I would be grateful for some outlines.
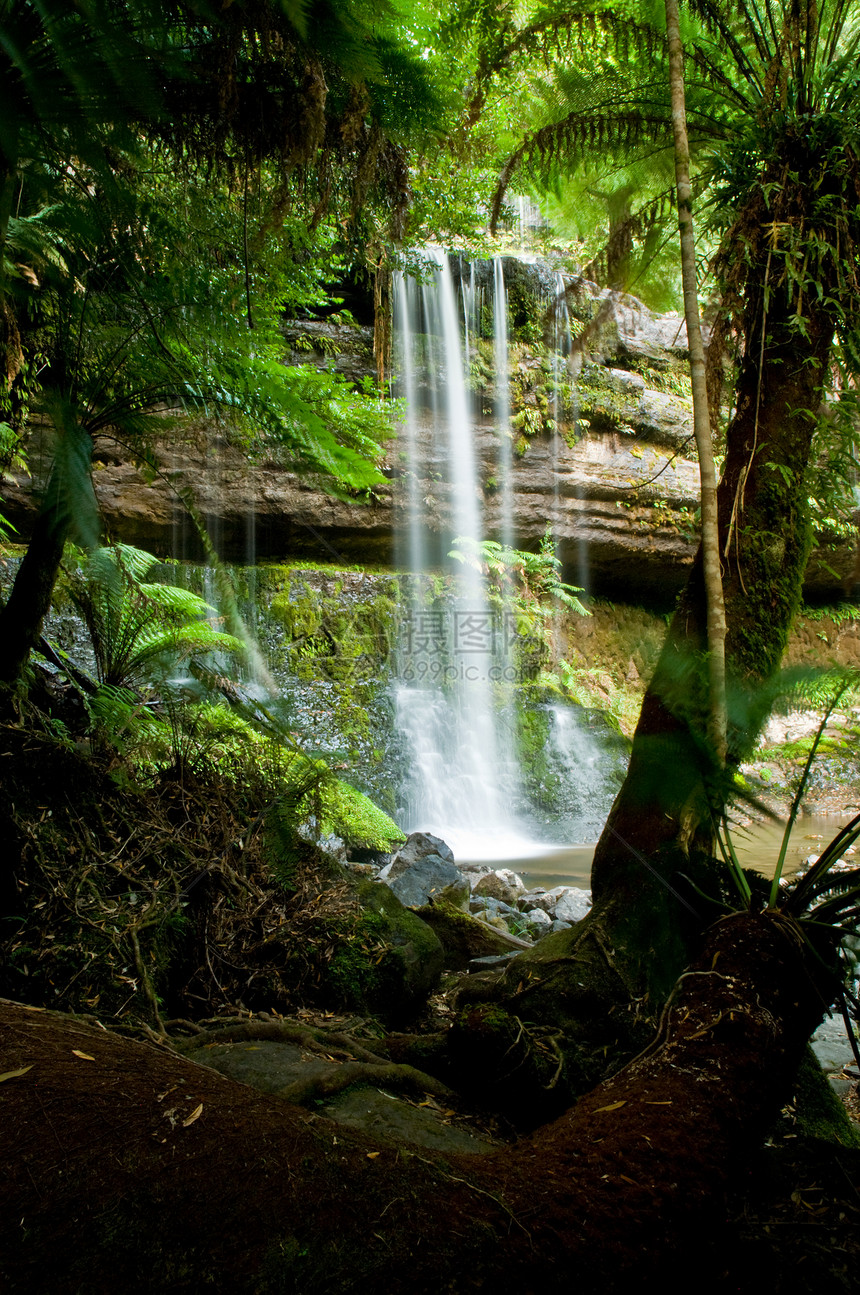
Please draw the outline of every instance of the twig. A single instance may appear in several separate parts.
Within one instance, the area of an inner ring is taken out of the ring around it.
[[[129,934],[133,948],[136,966],[148,1002],[158,1025],[162,1041],[166,1041],[167,1037],[150,977],[144,963],[141,952],[137,929],[131,927]]]

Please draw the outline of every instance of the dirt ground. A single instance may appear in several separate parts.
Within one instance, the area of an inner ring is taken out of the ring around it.
[[[376,1221],[368,1245],[405,1246],[403,1290],[410,1289],[409,1266],[413,1265],[416,1289],[424,1290],[435,1265],[449,1274],[465,1212],[501,1238],[512,1225],[494,1197],[475,1183],[469,1165],[486,1157],[448,1155],[441,1161],[417,1147],[387,1140],[384,1124],[377,1118],[373,1137],[306,1109],[298,1113],[273,1098],[183,1058],[177,1058],[150,1044],[132,1042],[71,1018],[1,1003],[0,1013],[0,1156],[5,1169],[0,1187],[0,1286],[11,1292],[193,1292],[206,1290],[303,1290],[303,1281],[248,1285],[248,1271],[265,1270],[276,1237],[279,1257],[293,1274],[283,1215],[285,1199],[325,1227],[332,1237],[331,1290],[368,1290],[334,1240],[354,1230],[356,1212]],[[695,1278],[697,1292],[746,1292],[760,1288],[786,1295],[854,1292],[860,1263],[860,1152],[798,1135],[786,1113],[766,1145],[751,1156],[747,1171],[722,1218],[716,1217]],[[411,1224],[408,1191],[416,1172],[437,1178],[431,1245],[404,1236]],[[644,1290],[662,1284],[652,1256],[637,1285]],[[666,1275],[688,1247],[679,1237],[677,1254],[665,1249]],[[330,1171],[309,1171],[323,1145]],[[619,1225],[631,1202],[621,1184],[618,1199]],[[101,1247],[111,1255],[110,1282],[103,1275]],[[140,1269],[141,1250],[150,1255],[151,1268]],[[195,1237],[190,1252],[183,1242],[185,1233]],[[553,1187],[542,1181],[538,1200]],[[361,1183],[360,1208],[353,1186]],[[856,1119],[857,1097],[848,1100]],[[321,1288],[309,1275],[307,1289]]]

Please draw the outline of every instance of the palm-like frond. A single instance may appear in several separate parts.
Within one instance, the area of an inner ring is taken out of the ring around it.
[[[127,544],[97,549],[82,558],[78,569],[70,575],[70,593],[87,626],[93,647],[99,682],[116,687],[146,681],[158,664],[171,669],[179,659],[218,652],[241,653],[244,646],[235,637],[217,630],[206,618],[216,616],[215,610],[196,594],[182,587],[143,581],[158,559]]]

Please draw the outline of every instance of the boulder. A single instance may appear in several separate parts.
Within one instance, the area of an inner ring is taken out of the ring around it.
[[[554,915],[555,919],[573,924],[583,919],[591,907],[591,891],[570,887],[561,889],[563,893],[559,896],[555,904]]]
[[[391,875],[395,876],[421,859],[428,856],[437,856],[449,863],[454,864],[454,856],[449,846],[440,838],[428,833],[412,832],[406,841],[393,856],[391,862]]]
[[[532,947],[531,942],[512,935],[494,927],[487,922],[471,916],[444,902],[418,911],[421,919],[431,926],[443,946],[445,966],[452,970],[465,970],[474,959],[524,951]]]
[[[542,910],[553,920],[558,920],[572,924],[582,919],[591,907],[591,891],[576,887],[558,886],[548,890],[537,888],[520,897],[517,902],[521,913],[534,909]]]
[[[479,914],[487,911],[499,914],[504,917],[517,914],[519,910],[514,906],[504,901],[487,896],[475,896],[474,892],[469,904],[469,911],[474,914]]]
[[[388,887],[374,881],[358,882],[357,891],[367,935],[385,948],[374,962],[358,940],[347,948],[336,948],[328,968],[329,978],[340,975],[347,983],[352,976],[356,984],[344,983],[345,997],[357,1006],[361,1004],[390,1024],[395,1025],[407,1020],[420,1009],[437,986],[444,963],[444,953],[441,943],[431,928],[399,900]]]
[[[540,908],[535,908],[525,912],[524,917],[531,935],[537,938],[549,932],[553,924],[553,920],[546,911]]]
[[[440,838],[424,833],[413,833],[385,868],[379,873],[379,880],[390,887],[404,905],[411,908],[418,908],[442,899],[458,908],[466,906],[470,892],[469,883],[454,864],[452,851]]]
[[[480,877],[473,890],[473,896],[484,896],[501,901],[509,905],[514,905],[516,898],[516,893],[513,887],[496,872],[491,872]]]

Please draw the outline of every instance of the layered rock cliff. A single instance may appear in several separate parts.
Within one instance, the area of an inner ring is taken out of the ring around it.
[[[678,315],[655,316],[635,298],[593,290],[574,307],[574,332],[596,316],[583,347],[553,366],[546,340],[555,280],[544,268],[505,260],[513,339],[510,347],[513,454],[512,486],[517,546],[536,547],[550,524],[568,579],[597,591],[632,600],[670,598],[684,579],[694,553],[698,479],[685,368],[685,330]],[[387,453],[386,482],[367,500],[338,499],[273,459],[254,463],[205,426],[189,423],[179,435],[175,427],[158,452],[162,472],[149,482],[107,439],[96,444],[96,490],[108,534],[164,555],[199,558],[203,549],[177,489],[189,487],[220,555],[232,561],[314,557],[322,560],[387,564],[395,562],[403,479],[410,470],[396,441]],[[374,372],[371,329],[342,324],[306,322],[285,327],[288,362],[326,365],[356,381]],[[495,383],[491,341],[477,342],[472,365],[473,419],[479,476],[488,533],[499,535],[498,438],[494,414]],[[30,448],[31,477],[15,473],[3,480],[4,514],[26,537],[50,461],[50,435],[35,432]],[[429,524],[445,540],[452,537],[443,465],[433,463],[425,423],[419,414],[418,434],[425,466],[417,486]],[[810,585],[819,591],[851,587],[857,577],[853,545],[814,554],[809,573]],[[478,283],[493,272],[488,264],[476,267]]]

